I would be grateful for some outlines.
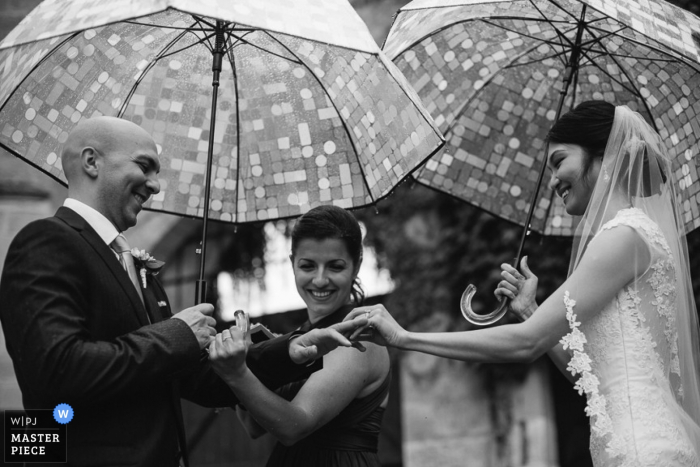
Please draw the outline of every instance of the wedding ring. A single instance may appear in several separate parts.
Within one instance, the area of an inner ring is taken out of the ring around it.
[[[366,311],[365,314],[365,319],[369,320],[370,318],[370,313],[371,313],[370,311]]]

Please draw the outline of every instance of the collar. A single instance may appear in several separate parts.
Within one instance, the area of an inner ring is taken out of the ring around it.
[[[82,202],[72,198],[67,198],[62,205],[72,210],[82,217],[95,231],[102,240],[109,246],[119,234],[118,230],[115,227],[103,214],[93,208]]]

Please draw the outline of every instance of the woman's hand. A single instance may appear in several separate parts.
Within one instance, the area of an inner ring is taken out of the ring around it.
[[[209,348],[209,360],[214,370],[223,380],[227,382],[231,379],[235,379],[243,375],[247,369],[245,361],[247,353],[248,342],[243,332],[234,325],[231,328],[216,335]]]
[[[289,351],[290,357],[294,363],[301,364],[321,357],[341,346],[346,347],[355,347],[362,351],[366,350],[361,344],[352,342],[347,338],[357,330],[367,325],[367,323],[358,319],[357,321],[337,323],[327,328],[323,328],[313,329],[306,333],[295,337],[290,341]]]
[[[504,279],[498,285],[494,293],[499,299],[504,296],[510,299],[509,308],[521,321],[527,320],[537,308],[536,297],[537,284],[538,280],[537,276],[532,273],[527,264],[527,257],[523,257],[520,264],[522,274],[509,264],[501,264],[502,272],[501,274]]]
[[[350,336],[350,340],[362,340],[369,341],[384,346],[398,347],[400,348],[408,332],[399,325],[382,304],[356,308],[349,313],[344,319],[344,321],[366,319],[368,324],[361,329],[357,330]]]

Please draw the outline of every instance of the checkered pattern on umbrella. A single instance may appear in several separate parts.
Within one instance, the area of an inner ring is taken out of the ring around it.
[[[417,0],[400,10],[383,48],[415,88],[448,141],[444,153],[434,156],[415,176],[421,182],[458,197],[503,218],[524,225],[540,169],[544,161],[544,138],[553,122],[563,86],[563,78],[584,7],[585,11],[580,60],[564,109],[584,100],[604,99],[617,104],[625,104],[642,113],[666,141],[673,156],[674,179],[680,188],[687,231],[700,226],[700,184],[697,177],[700,146],[700,19],[660,0],[649,0],[644,8],[636,1],[550,0],[491,1]],[[531,229],[550,235],[572,235],[573,219],[566,215],[561,201],[545,186],[535,208]]]
[[[374,42],[364,24],[345,0],[286,2],[271,0],[248,2],[179,0],[151,2],[78,0],[42,3],[0,45],[0,145],[65,183],[60,157],[61,144],[78,121],[97,115],[121,116],[142,126],[154,136],[161,156],[160,193],[149,200],[146,208],[193,216],[203,217],[208,142],[214,140],[209,218],[230,222],[247,222],[299,215],[317,205],[331,203],[347,208],[363,206],[384,197],[442,144],[442,137],[410,86]],[[224,19],[227,54],[222,71],[214,135],[210,135],[213,22]]]

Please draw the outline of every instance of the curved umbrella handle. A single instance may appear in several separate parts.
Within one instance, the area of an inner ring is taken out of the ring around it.
[[[461,312],[466,320],[475,325],[484,326],[492,324],[501,319],[506,313],[508,309],[508,300],[505,296],[501,300],[498,308],[490,313],[484,315],[475,313],[472,309],[471,304],[472,299],[477,290],[475,286],[470,283],[462,295],[460,303]]]
[[[234,312],[235,326],[245,334],[243,335],[247,335],[250,327],[248,314],[242,310],[237,310]]]

